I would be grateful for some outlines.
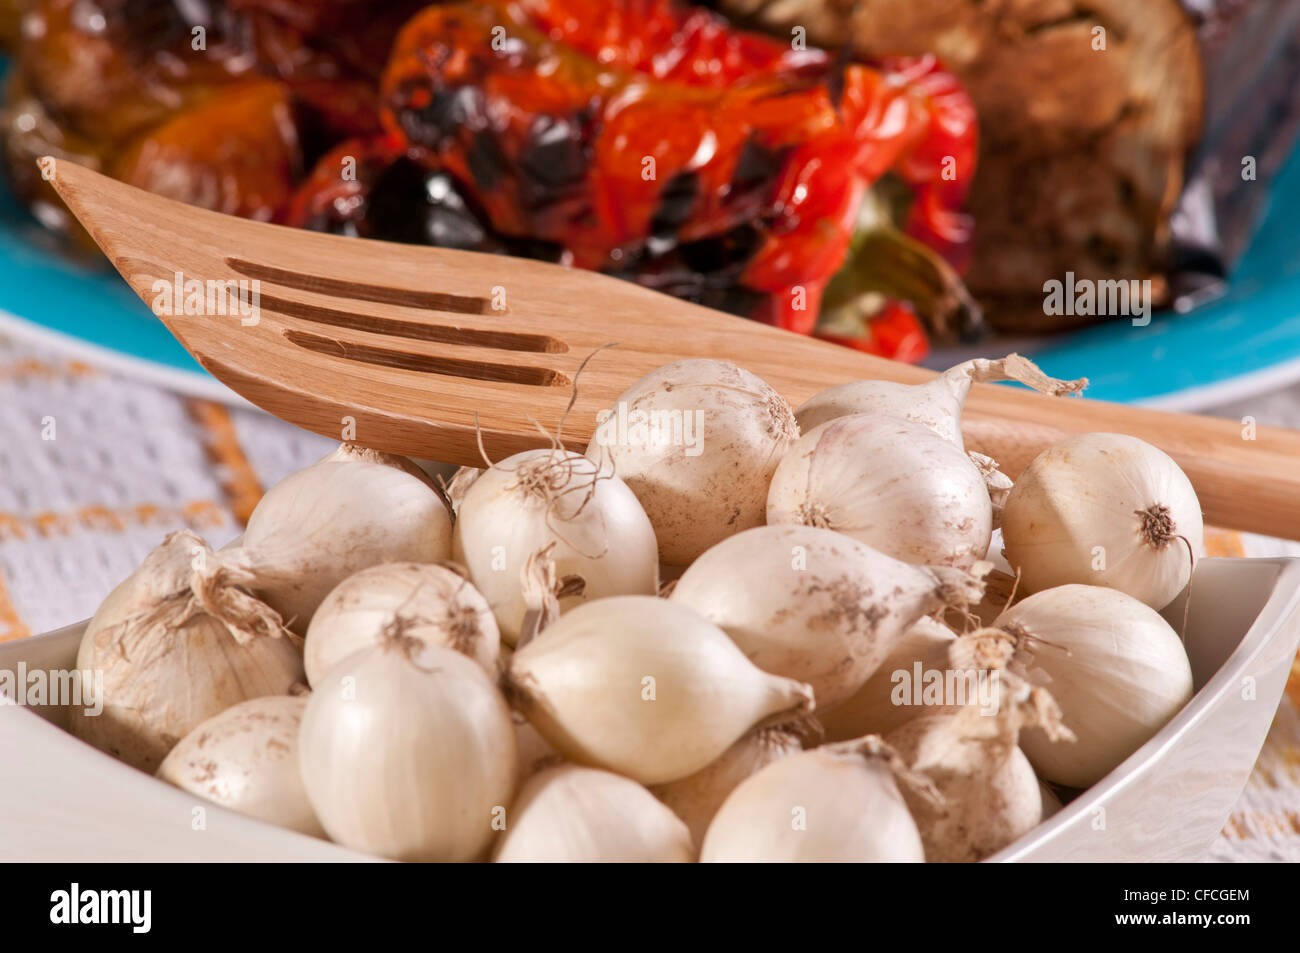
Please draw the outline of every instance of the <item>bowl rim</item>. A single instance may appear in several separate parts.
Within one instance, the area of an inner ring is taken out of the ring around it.
[[[1300,613],[1300,557],[1208,557],[1198,562],[1198,568],[1208,563],[1270,565],[1277,568],[1267,599],[1238,645],[1195,695],[1168,724],[1103,778],[1064,806],[1057,814],[982,862],[999,863],[1023,861],[1026,855],[1049,846],[1051,841],[1075,821],[1110,797],[1139,782],[1157,758],[1205,720],[1230,691],[1235,691],[1242,676],[1283,631],[1286,621]],[[122,770],[144,774],[75,737],[63,727],[45,722],[47,727]],[[56,639],[85,631],[88,619],[16,641],[25,644]],[[233,811],[214,803],[211,807],[237,819],[310,841],[315,839]],[[352,857],[339,858],[365,861],[373,858],[337,844],[329,845]],[[23,710],[27,717],[47,721],[35,712]],[[148,776],[164,789],[171,787],[155,777]]]
[[[152,796],[169,800],[176,804],[188,803],[195,796],[145,771],[139,769],[86,742],[59,724],[53,723],[25,705],[14,705],[0,702],[0,711],[13,710],[17,715],[30,719],[20,731],[36,734],[47,731],[54,734],[45,736],[62,749],[78,751],[78,756],[90,757],[95,771],[107,772],[110,783],[115,778],[125,779],[127,783],[156,782]],[[205,810],[215,812],[229,824],[251,824],[261,828],[269,835],[288,844],[298,843],[311,852],[311,857],[288,855],[282,858],[258,858],[255,862],[275,863],[318,862],[322,859],[345,862],[386,862],[385,858],[365,853],[324,838],[318,838],[247,815],[215,802],[206,802]],[[45,632],[4,643],[6,647],[19,644],[31,644],[64,638],[81,637],[92,619],[86,619]],[[186,861],[197,863],[214,862],[203,856],[194,856]],[[0,811],[0,831],[6,821]],[[152,862],[145,858],[126,862]]]
[[[1300,557],[1207,557],[1197,562],[1198,568],[1208,563],[1274,565],[1278,571],[1264,605],[1232,653],[1169,723],[1104,777],[1071,801],[1052,817],[984,861],[990,863],[1018,862],[1027,859],[1025,855],[1046,847],[1064,829],[1114,795],[1139,782],[1157,758],[1207,718],[1228,693],[1237,689],[1241,677],[1270,646],[1274,638],[1282,632],[1286,621],[1300,612]]]

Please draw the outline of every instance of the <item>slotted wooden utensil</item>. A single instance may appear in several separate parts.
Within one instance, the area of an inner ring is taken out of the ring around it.
[[[181,281],[223,281],[259,283],[257,322],[248,324],[238,315],[185,314],[179,306],[160,318],[201,365],[236,392],[286,421],[320,434],[392,452],[459,464],[482,465],[476,428],[491,459],[545,444],[562,423],[564,444],[581,451],[593,433],[597,411],[612,406],[628,384],[660,365],[691,357],[730,359],[768,381],[794,405],[828,387],[853,379],[878,378],[917,383],[933,374],[697,306],[609,277],[531,260],[333,236],[260,223],[198,209],[133,188],[64,160],[42,160],[56,190],[147,305]],[[1162,412],[1073,398],[1052,398],[1005,386],[977,385],[968,402],[964,428],[968,447],[995,457],[1013,478],[1041,449],[1087,430],[1129,433],[1161,447],[1181,464],[1197,489],[1209,523],[1300,540],[1300,432]],[[580,364],[608,343],[583,370],[574,407],[565,415]]]

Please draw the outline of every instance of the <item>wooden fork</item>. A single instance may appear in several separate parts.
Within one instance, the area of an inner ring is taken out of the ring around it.
[[[59,194],[146,305],[164,301],[179,280],[246,282],[259,282],[258,320],[250,325],[237,315],[160,314],[160,318],[203,367],[239,394],[284,420],[320,434],[392,452],[459,464],[482,465],[477,436],[493,460],[543,444],[563,424],[563,443],[582,451],[592,434],[597,411],[612,406],[627,385],[661,364],[692,357],[728,359],[764,378],[795,406],[818,391],[852,379],[879,378],[914,383],[929,379],[933,372],[873,357],[704,308],[606,276],[530,260],[334,236],[264,224],[202,210],[138,190],[64,160],[41,160]],[[969,400],[964,427],[968,447],[993,456],[1013,478],[1042,449],[1077,432],[1108,431],[1132,434],[1161,447],[1179,462],[1195,485],[1209,523],[1300,540],[1300,432],[1259,426],[1252,435],[1235,421],[1171,414],[1086,400],[1044,397],[1018,388],[978,384]],[[581,362],[608,343],[584,368],[572,409],[565,415]]]

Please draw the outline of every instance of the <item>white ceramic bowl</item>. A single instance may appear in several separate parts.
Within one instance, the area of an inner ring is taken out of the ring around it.
[[[1200,859],[1223,825],[1248,778],[1270,726],[1300,641],[1300,559],[1203,559],[1195,573],[1186,641],[1198,693],[1172,722],[1108,776],[1069,803],[1059,814],[991,859],[999,861],[1184,861]],[[0,706],[0,859],[37,861],[188,860],[194,861],[277,860],[343,861],[372,859],[328,843],[271,826],[204,802],[119,762],[63,732],[64,710]],[[0,670],[72,668],[84,623],[41,636],[0,645]],[[1176,627],[1182,624],[1182,600],[1164,613]],[[203,826],[196,824],[196,808],[202,808]]]

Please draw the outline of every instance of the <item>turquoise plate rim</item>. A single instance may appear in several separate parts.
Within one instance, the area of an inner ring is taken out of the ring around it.
[[[1157,312],[1145,328],[1120,320],[1026,347],[1047,373],[1060,377],[1089,376],[1089,397],[1175,409],[1189,409],[1242,398],[1300,380],[1300,212],[1300,147],[1294,151],[1273,184],[1260,222],[1223,295],[1186,313]]]

